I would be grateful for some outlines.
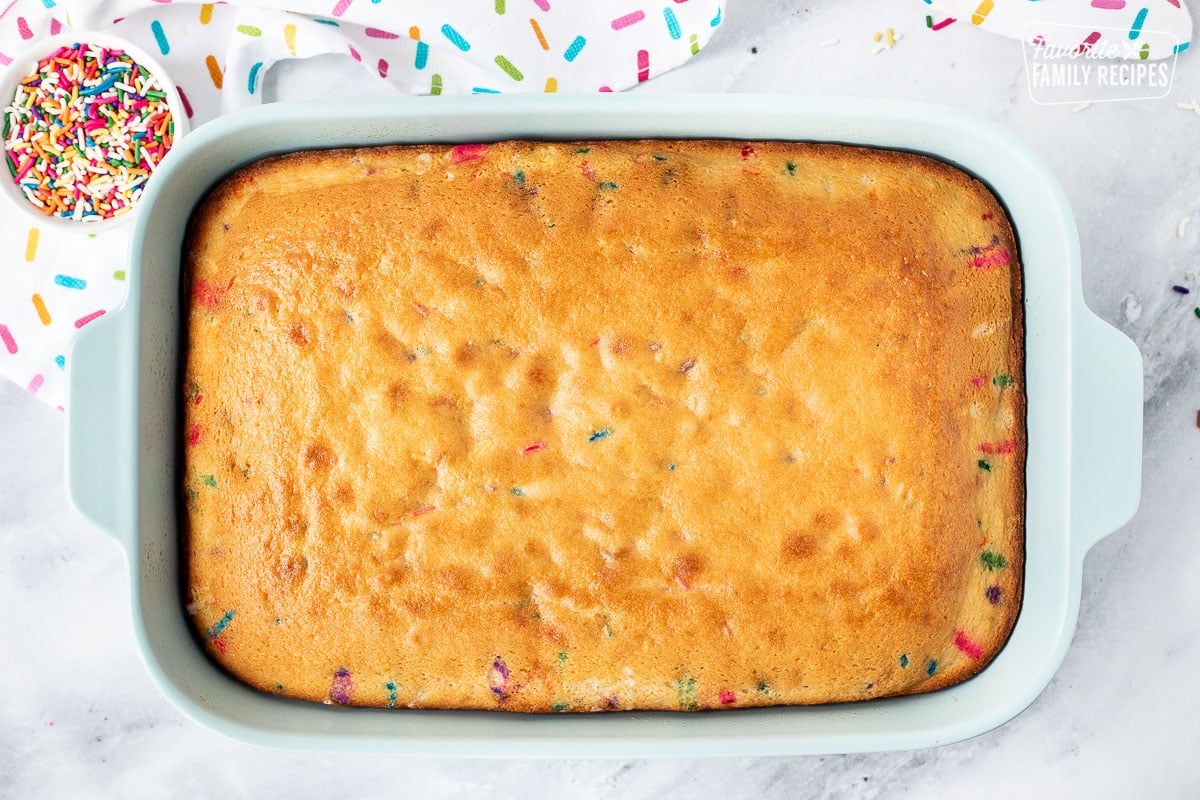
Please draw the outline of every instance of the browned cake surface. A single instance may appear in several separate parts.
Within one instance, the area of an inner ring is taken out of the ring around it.
[[[780,143],[631,141],[398,147],[305,153],[264,160],[223,181],[196,213],[186,253],[187,333],[184,415],[188,609],[213,656],[238,678],[270,692],[343,704],[548,711],[709,708],[854,700],[939,689],[978,672],[1004,644],[1019,610],[1022,587],[1025,442],[1020,268],[1009,222],[992,194],[961,172],[926,157],[838,146]]]

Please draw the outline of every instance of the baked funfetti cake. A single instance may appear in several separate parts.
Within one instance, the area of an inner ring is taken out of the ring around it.
[[[297,153],[260,161],[223,180],[195,211],[185,252],[186,360],[182,400],[188,610],[209,653],[234,676],[267,692],[336,704],[535,712],[719,708],[851,701],[936,690],[973,676],[999,652],[1016,620],[1022,596],[1025,439],[1021,275],[1013,234],[1001,205],[983,185],[949,165],[919,155],[821,144],[705,140],[413,146]]]

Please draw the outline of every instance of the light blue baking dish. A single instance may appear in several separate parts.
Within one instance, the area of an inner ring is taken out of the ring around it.
[[[470,756],[649,756],[833,753],[918,748],[957,741],[992,729],[1023,711],[1047,685],[1064,656],[1077,620],[1084,555],[1095,542],[1129,520],[1137,507],[1140,483],[1142,388],[1140,355],[1132,342],[1088,311],[1082,298],[1077,233],[1064,193],[1046,166],[1021,142],[992,122],[944,108],[890,101],[753,96],[644,95],[434,98],[346,104],[273,105],[219,119],[196,130],[167,157],[143,198],[134,233],[127,302],[82,331],[69,356],[68,492],[80,513],[116,538],[128,553],[135,630],[146,665],[161,689],[183,713],[214,730],[254,744],[324,750]],[[181,599],[179,534],[176,507],[180,328],[179,287],[181,243],[192,207],[221,176],[264,155],[298,149],[392,143],[637,137],[764,139],[831,141],[920,151],[953,162],[987,182],[1006,205],[1017,232],[1025,273],[1028,415],[1026,586],[1023,607],[1008,646],[979,676],[942,692],[856,704],[711,712],[525,716],[501,713],[341,708],[291,701],[257,692],[228,677],[206,658],[190,633]]]

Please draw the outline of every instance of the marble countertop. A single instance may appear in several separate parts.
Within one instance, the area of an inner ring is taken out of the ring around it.
[[[406,788],[423,797],[474,797],[482,793],[566,797],[623,796],[898,798],[958,797],[1199,797],[1200,643],[1200,428],[1200,321],[1192,312],[1199,295],[1184,297],[1170,290],[1174,283],[1200,288],[1200,115],[1178,109],[1177,102],[1200,98],[1200,53],[1181,57],[1172,93],[1163,100],[1096,104],[1081,111],[1031,102],[1020,44],[956,25],[936,33],[926,30],[921,4],[867,0],[797,4],[774,0],[742,0],[728,10],[726,26],[691,64],[642,88],[662,92],[762,92],[911,98],[946,103],[992,118],[1010,128],[1050,163],[1064,185],[1081,229],[1085,295],[1092,309],[1136,340],[1145,358],[1145,453],[1142,507],[1132,522],[1097,545],[1086,560],[1078,631],[1060,671],[1034,705],[1007,725],[975,739],[931,750],[845,756],[709,760],[475,761],[326,755],[255,749],[217,736],[183,718],[159,695],[144,671],[132,633],[123,555],[110,539],[90,529],[68,509],[63,490],[63,417],[10,383],[0,383],[0,586],[0,798],[109,797],[377,797]],[[341,59],[326,58],[277,68],[267,79],[268,96],[289,98],[385,93]],[[904,36],[894,49],[872,56],[872,34],[890,25]],[[1182,238],[1176,228],[1185,215],[1193,220]]]

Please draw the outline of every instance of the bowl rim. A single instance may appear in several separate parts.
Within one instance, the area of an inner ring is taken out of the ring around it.
[[[132,41],[108,32],[70,29],[33,42],[15,56],[0,73],[0,110],[7,109],[12,102],[18,82],[32,70],[40,60],[61,47],[81,43],[95,44],[111,50],[121,50],[142,66],[158,80],[166,96],[167,104],[175,124],[172,147],[190,131],[190,125],[178,87],[158,60]],[[40,225],[52,226],[59,230],[93,234],[119,227],[131,221],[136,217],[140,200],[127,211],[116,216],[94,221],[85,222],[44,214],[29,202],[11,177],[0,181],[4,188],[0,191],[28,220]]]

